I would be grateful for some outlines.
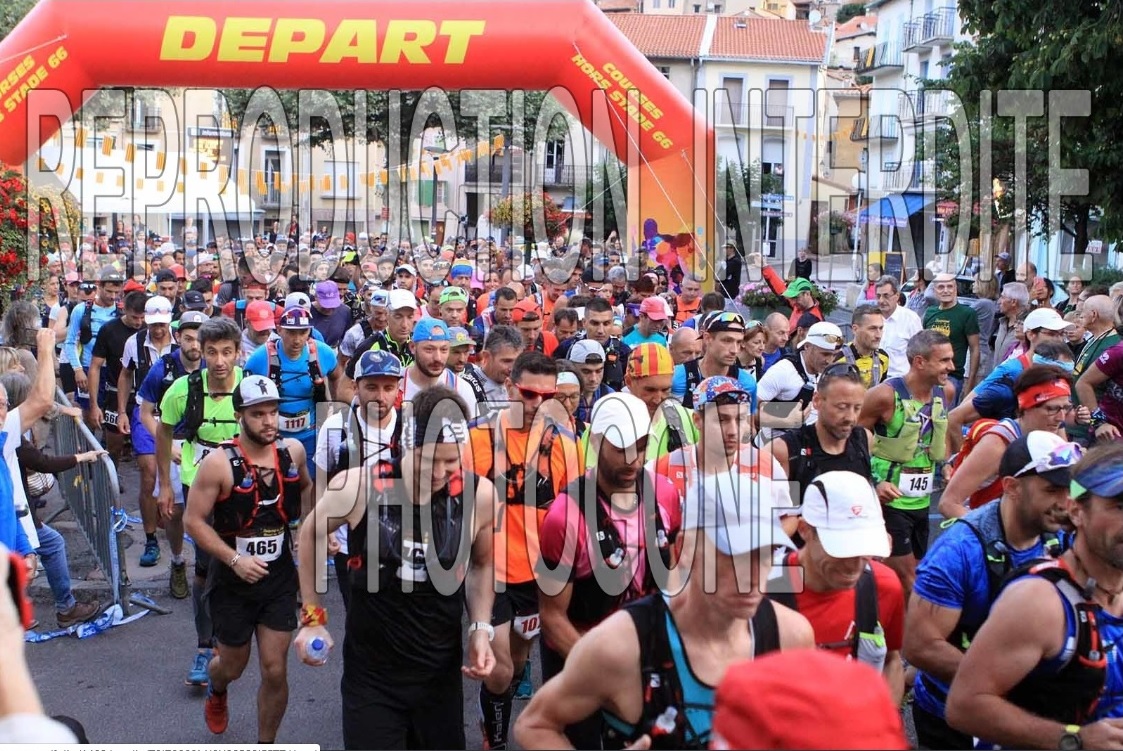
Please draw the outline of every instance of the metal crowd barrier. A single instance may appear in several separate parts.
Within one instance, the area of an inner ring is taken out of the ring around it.
[[[116,468],[109,456],[104,456],[96,463],[80,463],[75,468],[59,474],[57,486],[110,585],[114,604],[120,605],[125,615],[129,615],[129,578],[124,565],[125,521],[124,509],[119,507],[120,487]],[[64,456],[103,448],[85,423],[79,419],[64,417],[54,421],[53,430],[55,453]],[[66,396],[58,389],[56,399],[61,406],[71,406]]]

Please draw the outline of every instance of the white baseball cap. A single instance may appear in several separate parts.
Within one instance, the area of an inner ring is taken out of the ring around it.
[[[311,302],[309,297],[306,293],[300,292],[292,292],[287,295],[285,299],[283,308],[286,310],[293,307],[300,307],[310,311],[311,306]]]
[[[405,308],[409,308],[415,310],[419,308],[418,300],[415,295],[407,290],[399,289],[392,289],[389,294],[389,307],[391,311]]]
[[[417,271],[415,267],[411,264],[406,263],[398,266],[395,271],[396,274],[404,271],[412,276],[417,276]]]
[[[651,420],[646,404],[636,396],[626,393],[613,393],[601,398],[595,403],[590,420],[589,429],[592,434],[602,435],[612,445],[619,449],[635,446],[640,439],[649,435]]]
[[[145,324],[154,324],[169,323],[172,321],[173,313],[172,303],[166,298],[162,296],[154,296],[147,301],[145,305]]]
[[[770,492],[764,492],[758,478],[754,474],[738,472],[704,475],[700,483],[689,482],[684,507],[682,530],[703,529],[721,553],[734,556],[776,546],[796,548],[783,529],[775,510]]]
[[[832,557],[841,559],[859,557],[889,557],[890,545],[879,500],[873,487],[868,480],[855,473],[846,471],[831,471],[819,475],[805,490],[801,512],[802,519],[815,529],[826,553]]]
[[[837,350],[846,342],[839,327],[831,322],[820,321],[810,327],[805,338],[799,345],[800,349],[809,344],[825,350]]]
[[[1052,308],[1042,307],[1034,310],[1028,314],[1024,322],[1024,331],[1034,331],[1043,328],[1053,331],[1062,331],[1075,325],[1063,319],[1057,311]]]
[[[591,357],[594,361],[592,364],[599,364],[605,362],[606,354],[603,346],[594,340],[584,339],[574,343],[571,347],[568,360],[574,363],[581,364],[588,364]]]

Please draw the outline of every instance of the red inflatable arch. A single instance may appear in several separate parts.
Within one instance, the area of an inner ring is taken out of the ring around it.
[[[597,120],[611,122],[612,148],[626,161],[629,138],[637,140],[629,190],[629,241],[646,244],[665,263],[677,256],[705,277],[701,247],[713,251],[712,217],[707,186],[714,185],[713,136],[702,110],[696,115],[693,107],[589,0],[434,0],[430,2],[257,0],[240,2],[205,0],[42,0],[0,46],[0,160],[20,164],[41,144],[28,143],[29,134],[45,141],[60,124],[44,118],[37,129],[29,128],[26,95],[34,87],[64,92],[75,111],[84,91],[112,84],[145,87],[247,87],[355,89],[547,89],[564,86],[576,100],[575,114],[587,128],[594,124],[594,108],[602,108]],[[644,97],[638,107],[627,108],[626,88],[637,88]]]

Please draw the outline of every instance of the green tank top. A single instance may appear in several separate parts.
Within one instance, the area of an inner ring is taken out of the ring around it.
[[[912,398],[903,398],[897,384],[893,382],[895,405],[894,414],[881,433],[876,434],[871,463],[875,483],[887,481],[898,487],[904,494],[887,505],[902,510],[921,510],[929,508],[937,464],[946,458],[947,413],[941,397],[933,395],[930,415],[924,414],[925,403]]]

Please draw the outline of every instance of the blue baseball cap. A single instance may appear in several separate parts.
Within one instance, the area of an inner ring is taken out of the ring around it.
[[[414,343],[431,342],[451,342],[452,338],[449,329],[443,320],[430,317],[425,317],[418,321],[415,325],[411,338]]]
[[[312,328],[312,323],[310,313],[302,307],[291,307],[285,310],[277,327],[281,329],[288,329],[299,330]]]
[[[403,374],[402,364],[398,357],[390,352],[379,350],[373,350],[362,353],[356,364],[353,376],[355,380],[371,377],[386,377],[401,378]]]
[[[473,268],[470,263],[462,262],[457,262],[452,265],[450,272],[450,278],[455,278],[463,276],[471,276],[473,272]]]

